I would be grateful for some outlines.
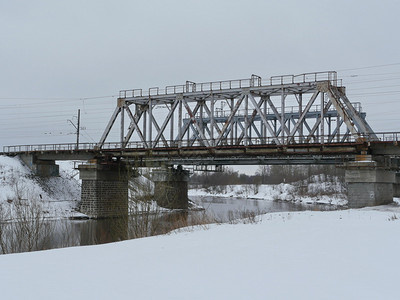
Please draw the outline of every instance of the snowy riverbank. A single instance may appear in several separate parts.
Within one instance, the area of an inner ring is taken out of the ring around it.
[[[41,179],[32,175],[31,171],[16,158],[0,156],[0,203],[6,208],[14,201],[38,200],[43,208],[46,218],[61,218],[84,215],[77,212],[80,198],[80,183],[72,162],[57,162],[60,167],[60,177],[46,178]],[[264,185],[240,185],[216,186],[207,188],[189,189],[189,197],[196,196],[233,197],[270,201],[277,200],[306,203],[310,204],[315,203],[324,204],[343,205],[347,203],[346,196],[343,190],[343,186],[336,178],[328,180],[315,176],[308,182],[299,182],[292,184]],[[134,196],[140,196],[144,193],[151,193],[152,183],[143,176],[132,180],[130,193]],[[155,204],[153,209],[159,209]],[[136,210],[141,209],[137,206]]]
[[[29,168],[22,163],[19,159],[5,156],[0,156],[0,204],[4,204],[4,208],[7,208],[7,204],[11,204],[16,201],[24,202],[37,201],[41,206],[47,218],[52,218],[69,217],[75,215],[80,215],[76,211],[80,198],[80,185],[76,175],[77,171],[73,169],[73,162],[59,162],[60,170],[60,177],[41,178],[34,176]]]
[[[203,226],[166,235],[95,246],[70,248],[0,256],[0,287],[3,299],[133,299],[346,299],[399,299],[398,272],[400,265],[397,255],[400,251],[400,241],[397,237],[400,232],[400,211],[397,205],[371,209],[319,212],[276,213],[264,215],[258,224],[210,225],[206,231]]]
[[[324,182],[319,180],[314,180],[316,181],[308,184],[303,184],[299,182],[292,184],[285,184],[285,183],[273,185],[255,185],[257,184],[239,185],[213,186],[206,188],[195,188],[189,189],[189,199],[191,196],[214,197],[234,197],[250,199],[256,199],[270,201],[274,201],[276,200],[310,204],[330,204],[340,206],[347,205],[347,197],[344,191],[343,185],[337,181],[328,181]]]

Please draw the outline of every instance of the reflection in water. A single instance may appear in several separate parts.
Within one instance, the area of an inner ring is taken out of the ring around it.
[[[168,213],[162,212],[149,213],[137,215],[133,215],[121,218],[113,218],[94,220],[63,220],[55,222],[56,228],[54,235],[52,239],[52,244],[50,248],[56,248],[72,246],[94,245],[150,236],[164,234],[178,228],[193,225],[190,221],[193,218],[188,218],[189,214],[187,211],[177,211]]]
[[[198,211],[149,212],[142,214],[118,218],[95,220],[66,220],[50,221],[47,223],[53,229],[51,235],[46,238],[48,242],[42,249],[99,244],[119,241],[167,233],[176,229],[188,226],[200,224],[205,224],[213,222],[231,222],[233,218],[237,218],[245,216],[239,212],[244,212],[254,214],[259,214],[273,212],[282,212],[312,210],[334,210],[339,208],[331,205],[324,205],[300,204],[283,201],[270,201],[249,199],[231,198],[205,197],[192,197],[192,200],[198,205],[204,207],[204,210]],[[14,252],[21,252],[29,250],[22,249]]]
[[[308,204],[285,201],[271,201],[252,199],[239,198],[201,197],[192,197],[192,200],[197,204],[205,208],[208,214],[213,216],[216,219],[222,222],[227,222],[234,211],[234,213],[245,211],[260,214],[276,212],[284,212],[297,211],[314,210],[320,211],[335,210],[339,209],[337,206],[325,204]]]

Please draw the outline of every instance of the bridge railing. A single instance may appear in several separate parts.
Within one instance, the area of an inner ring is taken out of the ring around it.
[[[339,136],[322,136],[318,135],[299,137],[300,136],[288,137],[278,137],[279,142],[284,145],[299,144],[328,144],[369,141],[380,142],[392,142],[396,143],[400,142],[400,132],[381,132],[375,134],[377,138],[371,138],[365,135],[355,137],[347,133]],[[66,151],[70,152],[81,151],[98,151],[97,143],[79,143],[78,148],[76,143],[64,143],[62,144],[47,144],[25,145],[4,146],[2,152],[12,154],[19,153],[42,152],[57,152]],[[240,139],[240,141],[227,137],[222,139],[218,146],[227,147],[232,147],[252,145],[252,146],[263,145],[276,145],[276,141],[273,137]],[[214,148],[216,140],[209,139],[204,141],[182,140],[179,145],[177,141],[166,141],[169,147],[165,147],[164,143],[159,142],[156,147],[150,148],[153,149],[178,148],[203,147],[207,144]],[[104,144],[102,150],[123,150],[121,142],[110,142]],[[144,142],[130,142],[125,145],[124,149],[131,149],[146,150]],[[152,145],[152,142],[147,142],[147,145]]]
[[[321,72],[305,73],[297,75],[293,75],[273,76],[271,77],[269,83],[271,85],[281,85],[288,84],[305,83],[309,82],[328,81],[335,86],[342,86],[342,80],[337,78],[337,72],[333,71],[328,71],[326,72]]]
[[[129,98],[149,96],[170,95],[181,93],[206,92],[226,90],[246,88],[267,86],[291,84],[296,84],[312,82],[327,81],[336,86],[341,86],[342,82],[341,79],[337,79],[337,72],[333,71],[327,71],[325,72],[304,73],[297,75],[293,75],[273,76],[268,79],[264,80],[259,76],[253,74],[251,78],[243,79],[218,81],[198,83],[187,81],[186,84],[180,85],[175,85],[167,86],[163,89],[156,87],[149,88],[146,92],[141,89],[137,89],[121,90],[119,93],[119,98]]]

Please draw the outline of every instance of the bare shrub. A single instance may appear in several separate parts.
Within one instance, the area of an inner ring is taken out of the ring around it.
[[[261,216],[259,216],[263,213],[259,211],[239,210],[235,210],[237,211],[229,211],[228,214],[228,223],[231,224],[240,224],[238,223],[245,224],[255,224],[260,222],[261,220]]]
[[[48,249],[50,248],[50,238],[54,232],[55,224],[47,220],[43,211],[43,208],[40,202],[36,200],[20,200],[9,203],[8,210],[4,208],[4,203],[1,207],[0,214],[1,219],[0,222],[1,226],[0,233],[0,244],[2,253],[14,253],[34,251]]]

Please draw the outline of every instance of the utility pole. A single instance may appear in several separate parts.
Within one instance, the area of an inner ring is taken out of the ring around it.
[[[77,125],[76,125],[70,120],[68,120],[74,127],[75,128],[77,132],[76,133],[77,137],[76,146],[76,150],[80,149],[79,148],[79,143],[80,127],[80,109],[78,109]]]
[[[77,141],[76,148],[78,151],[79,147],[79,143],[80,127],[80,109],[78,109],[78,113],[77,128]]]

